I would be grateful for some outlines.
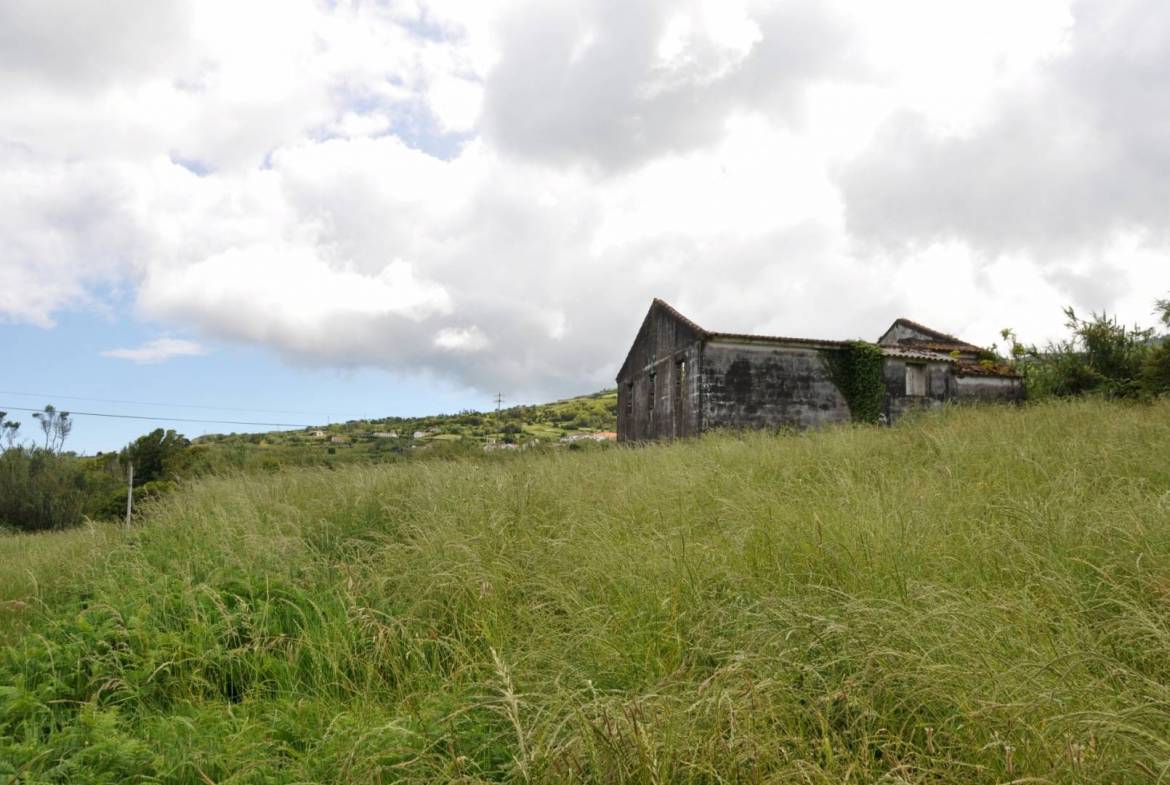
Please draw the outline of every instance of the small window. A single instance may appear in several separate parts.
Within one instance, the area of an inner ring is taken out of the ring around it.
[[[680,407],[684,397],[686,389],[686,382],[687,366],[685,360],[679,360],[677,367],[677,371],[675,379],[675,402],[677,407]]]
[[[926,396],[926,367],[923,365],[906,365],[906,396]]]
[[[633,414],[634,394],[634,386],[632,382],[628,382],[626,387],[625,406],[625,411],[627,416],[631,416]]]
[[[654,373],[649,373],[648,396],[648,412],[653,415],[656,395],[656,377]]]

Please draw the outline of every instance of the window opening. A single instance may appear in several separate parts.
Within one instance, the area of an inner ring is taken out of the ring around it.
[[[923,365],[906,365],[906,396],[926,396],[926,367]]]

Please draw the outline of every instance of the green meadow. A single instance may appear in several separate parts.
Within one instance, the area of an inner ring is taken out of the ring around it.
[[[155,500],[131,531],[106,523],[63,532],[0,537],[0,783],[477,783],[1154,783],[1170,781],[1170,401],[1129,405],[1080,399],[1011,408],[953,408],[886,428],[854,426],[800,434],[732,433],[639,448],[541,452],[201,478]]]

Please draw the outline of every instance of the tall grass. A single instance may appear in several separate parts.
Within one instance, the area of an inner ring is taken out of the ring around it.
[[[362,782],[1132,783],[1170,781],[1170,404],[1134,407],[1082,401],[1025,408],[957,409],[889,429],[845,428],[799,435],[734,434],[645,448],[324,471],[202,481],[156,504],[148,522],[129,536],[115,535],[45,597],[32,596],[0,657],[0,773],[20,782],[148,782],[193,783]],[[0,577],[0,592],[34,592],[58,567],[41,557],[24,585]],[[45,553],[53,538],[0,541],[9,560],[23,545]],[[56,535],[67,558],[80,534]]]

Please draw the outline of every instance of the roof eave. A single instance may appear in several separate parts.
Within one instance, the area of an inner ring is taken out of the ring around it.
[[[847,342],[827,340],[795,338],[789,337],[717,332],[708,332],[705,337],[710,342],[744,344],[777,345],[814,349],[840,349],[848,346]]]

